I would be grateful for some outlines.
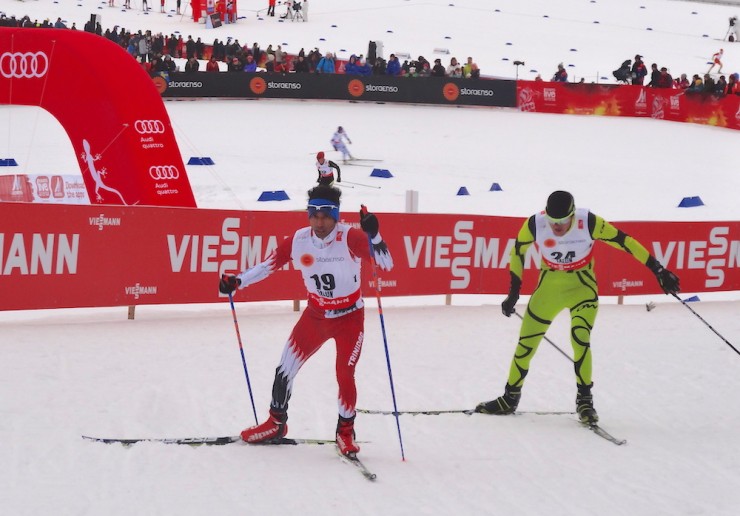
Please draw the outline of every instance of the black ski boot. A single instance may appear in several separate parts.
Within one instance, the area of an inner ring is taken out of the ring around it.
[[[596,424],[599,420],[598,415],[593,405],[593,397],[591,393],[591,388],[593,384],[588,385],[578,385],[578,393],[576,399],[576,409],[581,422],[585,424]]]
[[[474,412],[485,414],[502,415],[513,414],[517,408],[521,395],[521,387],[513,387],[507,384],[505,387],[505,391],[504,395],[487,402],[482,402],[477,405]]]

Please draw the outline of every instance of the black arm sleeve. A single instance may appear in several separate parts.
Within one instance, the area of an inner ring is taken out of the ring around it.
[[[333,161],[329,161],[329,166],[335,170],[336,171],[337,179],[338,182],[341,182],[341,170],[339,166],[334,162]]]
[[[589,234],[593,237],[595,226],[596,228],[596,217],[593,213],[589,211],[588,214],[588,222]]]
[[[527,220],[528,227],[533,237],[536,239],[536,231],[535,218],[536,217],[532,216]]]

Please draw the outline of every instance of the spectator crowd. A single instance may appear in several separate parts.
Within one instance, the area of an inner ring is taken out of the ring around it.
[[[222,41],[217,38],[209,46],[198,38],[194,40],[191,36],[154,34],[149,30],[132,32],[121,26],[103,30],[101,24],[90,19],[82,29],[108,39],[121,46],[148,71],[154,73],[177,71],[193,72],[202,71],[199,61],[207,61],[204,71],[209,72],[248,72],[261,71],[283,73],[339,73],[355,75],[385,75],[415,77],[437,76],[442,77],[480,78],[480,69],[470,56],[465,64],[460,64],[454,56],[447,67],[443,66],[440,59],[435,59],[434,65],[422,56],[401,62],[396,55],[391,54],[387,61],[376,54],[375,42],[370,42],[367,57],[358,53],[351,55],[348,60],[340,60],[331,52],[322,53],[317,47],[306,52],[303,48],[295,55],[286,53],[280,45],[263,48],[256,42],[251,45],[240,43],[238,39]],[[0,26],[54,28],[67,28],[60,18],[56,23],[32,21],[28,16],[18,19],[0,14]],[[185,59],[186,63],[181,71],[172,59]],[[74,24],[69,29],[78,29]]]
[[[211,45],[190,36],[153,34],[150,30],[131,32],[121,26],[103,30],[100,23],[90,19],[82,30],[104,37],[121,46],[150,73],[164,73],[176,71],[193,72],[236,72],[309,73],[362,75],[387,75],[401,77],[443,77],[479,79],[481,71],[470,56],[463,65],[453,56],[446,67],[438,57],[432,63],[423,56],[413,59],[409,57],[402,62],[397,55],[391,53],[387,60],[377,55],[375,42],[369,42],[367,56],[358,53],[352,54],[347,61],[338,59],[332,52],[322,53],[317,47],[306,52],[303,47],[296,55],[286,53],[280,45],[269,45],[264,50],[257,41],[250,45],[240,43],[238,39],[228,38],[225,42],[215,38]],[[652,63],[649,71],[641,54],[636,54],[634,60],[626,59],[612,74],[619,83],[659,88],[684,90],[688,93],[704,93],[718,96],[740,94],[738,73],[722,75],[722,49],[712,56],[711,66],[705,74],[695,73],[689,81],[686,72],[675,78],[670,74],[667,67]],[[31,20],[27,15],[21,18],[0,14],[0,26],[50,28],[78,30],[74,23],[69,28],[59,17],[56,22]],[[551,82],[568,82],[568,72],[560,62]],[[182,59],[186,61],[181,71],[173,59]],[[711,73],[715,66],[719,66],[718,73]],[[200,62],[206,60],[203,71]],[[539,74],[535,80],[542,80]]]
[[[684,90],[688,93],[704,93],[717,96],[732,95],[740,95],[740,89],[738,85],[738,73],[733,73],[728,76],[721,74],[723,49],[713,55],[710,68],[703,76],[697,73],[689,80],[685,73],[675,78],[670,74],[666,66],[658,67],[658,63],[652,63],[650,69],[648,87],[656,88]],[[619,68],[612,73],[619,83],[643,86],[648,78],[648,71],[642,55],[636,54],[633,61],[629,59],[623,61]],[[716,80],[712,75],[711,72],[717,64],[719,66]]]

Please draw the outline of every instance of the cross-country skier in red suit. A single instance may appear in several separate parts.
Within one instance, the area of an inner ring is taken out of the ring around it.
[[[333,185],[335,180],[334,171],[336,171],[336,182],[341,183],[341,171],[339,166],[335,162],[326,159],[323,151],[319,151],[316,156],[316,165],[318,173],[317,182],[322,185]]]
[[[382,270],[391,270],[394,262],[379,232],[379,222],[374,214],[361,212],[361,230],[339,221],[340,189],[320,184],[308,192],[309,199],[307,207],[309,226],[298,230],[280,243],[276,249],[265,261],[237,275],[222,275],[218,290],[227,294],[263,280],[290,261],[301,272],[308,295],[308,304],[287,340],[279,365],[276,370],[268,419],[262,424],[242,430],[241,437],[246,443],[262,443],[279,439],[287,434],[288,407],[294,379],[302,365],[328,340],[333,338],[336,343],[336,373],[338,385],[338,420],[336,438],[338,448],[343,454],[357,453],[359,448],[354,439],[355,408],[357,395],[354,374],[361,352],[364,335],[364,305],[361,293],[361,261],[370,259],[370,236],[375,260]]]

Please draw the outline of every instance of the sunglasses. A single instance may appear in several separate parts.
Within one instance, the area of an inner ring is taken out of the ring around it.
[[[327,215],[329,215],[336,219],[338,218],[339,208],[338,206],[330,204],[324,205],[308,205],[307,208],[309,217],[315,216],[316,212],[321,212]]]
[[[562,218],[554,218],[547,215],[546,216],[549,222],[553,224],[557,224],[561,225],[567,222],[573,215],[573,213],[571,213],[566,216]]]

